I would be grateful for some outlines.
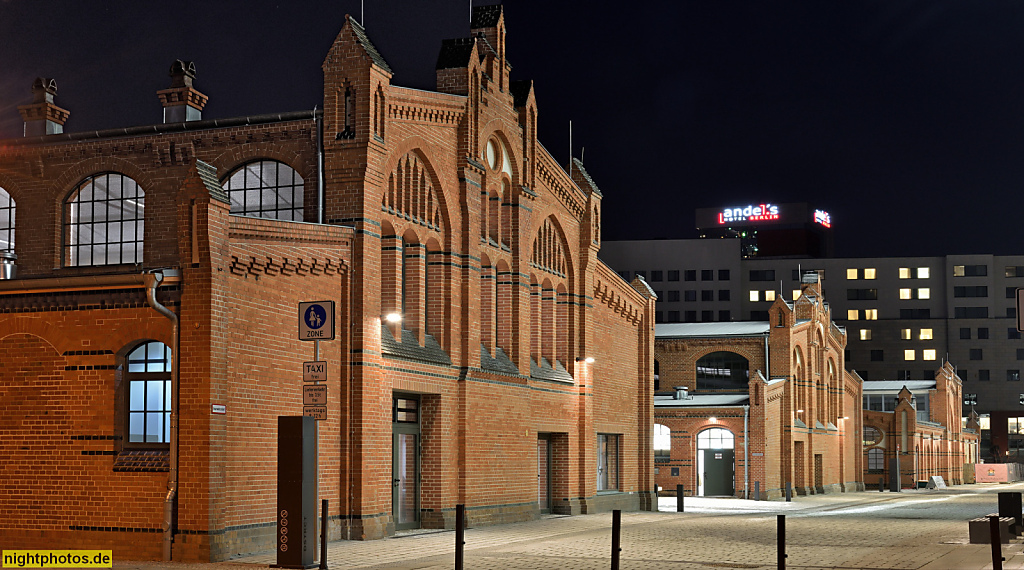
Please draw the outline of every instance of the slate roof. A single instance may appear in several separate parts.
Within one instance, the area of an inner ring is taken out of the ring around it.
[[[654,329],[656,338],[719,337],[740,336],[753,336],[767,334],[770,329],[769,323],[761,321],[746,322],[717,322],[695,323],[679,323],[657,324]]]
[[[196,160],[195,162],[198,175],[208,190],[211,197],[224,203],[230,203],[229,197],[223,189],[218,179],[216,168],[209,164],[200,160]]]
[[[435,69],[454,69],[468,67],[470,57],[477,38],[469,38],[459,38],[443,40],[440,53],[439,53]]]
[[[862,388],[864,393],[871,392],[879,392],[883,391],[890,392],[898,392],[905,386],[912,392],[934,389],[936,386],[936,380],[905,380],[901,381],[863,381]]]
[[[495,5],[473,6],[472,16],[470,26],[471,29],[475,29],[493,27],[497,25],[503,10],[502,4],[493,4]]]
[[[599,196],[604,196],[600,190],[587,171],[584,167],[582,162],[576,158],[572,158],[573,164],[573,168],[579,172],[588,183],[596,194]]]
[[[363,27],[353,18],[349,16],[348,20],[352,27],[357,39],[375,64],[389,73],[394,73],[386,61],[369,39]]]
[[[511,361],[500,347],[496,347],[495,356],[492,358],[482,343],[481,346],[481,369],[505,374],[520,375],[517,366]]]
[[[547,360],[543,357],[540,367],[531,359],[531,366],[530,377],[537,379],[573,383],[574,379],[565,369],[560,362],[556,360],[553,368]]]
[[[397,342],[387,324],[381,324],[381,353],[385,355],[445,365],[452,365],[450,358],[431,335],[424,335],[424,346],[420,346],[414,331],[402,330],[402,342]]]
[[[711,394],[707,395],[693,395],[685,399],[675,399],[674,396],[654,396],[654,406],[657,408],[668,407],[695,407],[699,408],[706,407],[732,406],[749,404],[749,395],[745,394]]]

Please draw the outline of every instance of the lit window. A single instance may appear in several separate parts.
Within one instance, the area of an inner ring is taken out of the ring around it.
[[[876,278],[876,269],[874,268],[865,268],[864,271],[864,279],[868,280],[872,280]]]
[[[653,447],[656,461],[665,461],[669,460],[671,447],[671,430],[667,426],[659,424],[654,424]]]
[[[899,267],[899,278],[902,279],[907,279],[911,278],[911,272],[910,268],[901,267],[900,269]]]
[[[906,328],[902,329],[901,330],[901,339],[906,340],[910,340],[912,337],[912,329]]]
[[[773,290],[766,290],[764,293],[764,300],[767,301],[774,301],[776,296],[776,292]]]
[[[953,275],[956,276],[964,276],[965,272],[965,266],[963,265],[955,265],[953,268]]]
[[[859,316],[859,311],[856,309],[849,309],[848,312],[847,320],[858,320]]]
[[[926,361],[932,361],[936,360],[936,349],[926,349],[922,351],[922,359]]]
[[[304,221],[303,197],[304,191],[304,182],[302,177],[288,165],[276,161],[264,160],[249,163],[235,170],[223,180],[224,188],[228,195],[231,203],[230,213],[234,214],[283,220]]]
[[[926,267],[918,267],[917,270],[917,278],[921,279],[925,279],[930,277],[930,268]]]
[[[929,328],[920,328],[919,340],[933,340],[933,329]]]
[[[877,320],[877,309],[866,309],[865,312],[865,320]]]
[[[871,330],[869,329],[860,329],[860,340],[864,341],[871,340]]]
[[[0,251],[14,251],[15,206],[15,202],[7,192],[0,186]]]
[[[799,289],[794,289],[792,292],[792,300],[795,300],[794,301],[799,299],[801,294],[801,290]]]
[[[907,361],[911,361],[915,360],[915,350],[911,349],[906,349],[908,350],[904,350],[904,360]]]
[[[749,293],[749,300],[754,302],[759,301],[760,296],[759,291],[755,290],[751,290]]]
[[[899,291],[899,298],[902,300],[907,300],[912,298],[911,289],[907,288],[901,288]]]
[[[134,180],[118,173],[104,173],[88,177],[74,190],[65,203],[64,214],[64,263],[69,266],[81,266],[142,263],[143,258],[144,212],[144,192]]]
[[[917,292],[918,294],[918,299],[930,299],[930,288],[918,288]]]
[[[858,269],[854,268],[850,268],[852,269],[847,269],[847,279],[850,280],[854,280],[858,279]]]
[[[128,368],[126,378],[128,391],[126,420],[129,443],[168,443],[170,439],[171,388],[172,356],[169,347],[157,341],[150,341],[139,346],[130,353],[127,358]]]

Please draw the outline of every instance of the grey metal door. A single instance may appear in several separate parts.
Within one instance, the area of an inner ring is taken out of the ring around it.
[[[706,449],[701,451],[704,455],[704,496],[730,496],[734,494],[734,449]]]

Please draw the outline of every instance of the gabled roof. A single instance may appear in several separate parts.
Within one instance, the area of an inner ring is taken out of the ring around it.
[[[502,14],[503,8],[501,4],[477,6],[473,7],[470,29],[476,29],[496,26]]]
[[[917,381],[907,380],[901,381],[864,381],[862,385],[862,389],[864,393],[873,392],[898,392],[904,387],[913,392],[928,390],[936,388],[936,380],[919,380]]]
[[[742,336],[756,336],[768,334],[770,327],[769,322],[753,321],[751,322],[717,322],[695,323],[679,323],[657,324],[655,328],[655,338],[719,337]]]
[[[363,27],[352,17],[348,15],[348,20],[358,41],[374,63],[376,65],[389,73],[394,73],[386,61],[369,39]]]
[[[459,38],[443,40],[435,69],[455,69],[468,67],[473,49],[477,38]]]

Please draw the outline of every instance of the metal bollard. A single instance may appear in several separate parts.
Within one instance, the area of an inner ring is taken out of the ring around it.
[[[1002,564],[1001,547],[999,525],[999,515],[989,515],[990,529],[990,535],[992,559],[992,566],[993,570],[1002,570]]]
[[[319,569],[324,570],[328,569],[327,558],[328,526],[328,499],[323,499],[322,502],[321,527],[321,547]]]
[[[756,501],[760,501],[760,482],[756,480],[755,485],[755,496],[754,500]]]
[[[998,505],[1000,517],[1011,517],[1015,519],[1015,525],[1019,528],[1024,526],[1024,520],[1022,520],[1022,501],[1021,492],[998,492]]]
[[[684,512],[684,485],[678,483],[677,488],[677,512]]]
[[[884,477],[880,477],[879,482],[879,490],[880,492],[884,492]]]
[[[612,514],[612,537],[611,570],[619,570],[620,541],[621,519],[621,510],[615,509]]]
[[[786,486],[785,491],[786,502],[791,502],[792,498],[792,493],[791,484],[790,482],[786,482]]]
[[[465,528],[465,508],[463,504],[456,504],[456,533],[455,570],[463,570],[464,566],[464,548],[465,542],[464,538]]]
[[[785,552],[785,515],[777,515],[777,564],[779,570],[785,570],[787,554]]]

